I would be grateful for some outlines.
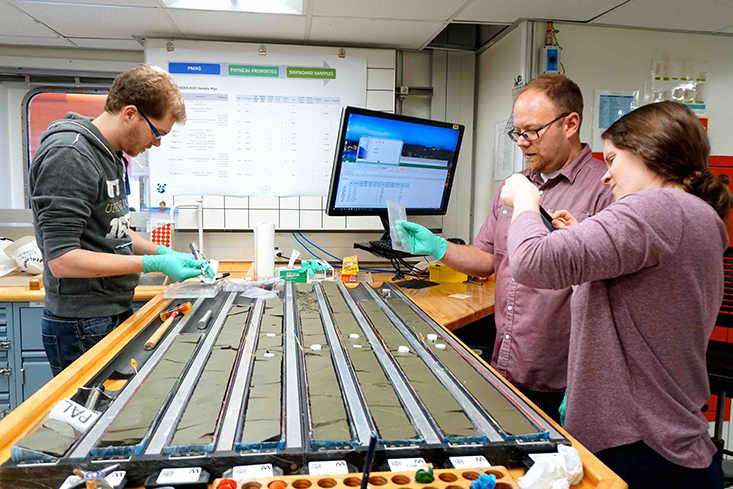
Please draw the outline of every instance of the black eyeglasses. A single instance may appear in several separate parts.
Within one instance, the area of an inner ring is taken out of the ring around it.
[[[548,123],[535,130],[529,130],[521,132],[514,131],[510,131],[506,134],[516,143],[520,137],[524,137],[525,140],[530,141],[537,141],[540,137],[540,132],[554,123],[567,116],[571,113],[567,113],[560,116]]]
[[[160,140],[163,136],[143,113],[138,110],[138,113],[143,117],[156,137],[155,140]]]

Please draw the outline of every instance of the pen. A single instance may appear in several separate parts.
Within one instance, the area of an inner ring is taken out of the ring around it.
[[[192,242],[188,245],[193,255],[196,260],[200,261],[203,259],[202,255],[197,246],[196,243]],[[206,273],[205,267],[203,264],[200,266],[202,273],[202,275],[206,278],[208,278],[208,275]]]

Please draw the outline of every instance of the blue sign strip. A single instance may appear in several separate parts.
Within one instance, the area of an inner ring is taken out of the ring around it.
[[[168,71],[172,74],[193,74],[216,75],[221,75],[221,68],[220,64],[206,63],[182,63],[170,62]]]

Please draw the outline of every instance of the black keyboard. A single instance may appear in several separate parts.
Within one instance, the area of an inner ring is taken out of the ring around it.
[[[368,242],[372,247],[380,249],[392,251],[393,250],[392,245],[391,239],[382,239],[378,240],[374,240]]]

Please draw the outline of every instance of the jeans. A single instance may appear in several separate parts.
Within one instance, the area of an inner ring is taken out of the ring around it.
[[[115,316],[82,319],[59,317],[44,308],[42,322],[42,339],[45,351],[54,377],[86,352],[124,321],[130,317],[132,313],[131,309]]]
[[[709,467],[701,469],[694,469],[681,466],[669,461],[652,449],[642,441],[631,444],[612,448],[595,453],[598,458],[625,481],[631,489],[663,488],[668,489],[724,489],[724,476],[722,468],[722,460],[720,454],[714,455]]]

